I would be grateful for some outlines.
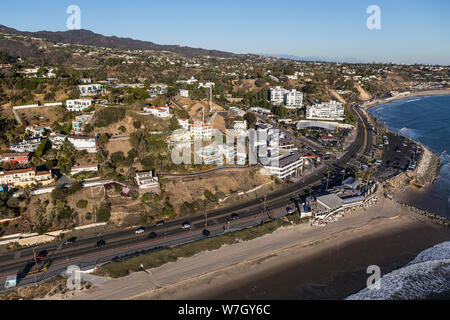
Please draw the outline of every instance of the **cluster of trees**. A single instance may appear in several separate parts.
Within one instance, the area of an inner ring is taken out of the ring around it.
[[[112,124],[122,120],[125,118],[126,113],[126,109],[122,107],[111,107],[109,108],[101,109],[96,112],[95,117],[94,126],[97,127],[106,127]]]

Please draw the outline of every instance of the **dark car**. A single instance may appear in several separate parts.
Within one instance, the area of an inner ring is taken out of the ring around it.
[[[72,237],[70,238],[62,244],[64,245],[64,246],[73,244],[75,242],[77,238],[76,237]]]
[[[42,260],[46,258],[48,254],[48,251],[46,250],[42,251],[36,256],[37,261],[38,260]]]
[[[165,222],[163,220],[158,222],[157,221],[156,226],[163,226]]]
[[[231,216],[231,220],[235,220],[239,219],[239,215],[237,213],[233,213]]]
[[[103,240],[99,240],[96,245],[96,247],[100,248],[101,247],[105,246],[106,242]]]
[[[153,239],[157,237],[157,234],[155,232],[151,232],[148,237],[151,239]]]
[[[209,237],[211,233],[210,232],[209,230],[205,229],[203,231],[203,236],[205,237]]]

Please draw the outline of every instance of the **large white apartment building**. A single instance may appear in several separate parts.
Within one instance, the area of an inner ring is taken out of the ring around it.
[[[284,102],[285,104],[287,109],[296,109],[301,107],[303,102],[303,93],[294,89],[289,91],[290,90],[285,91],[284,98]]]
[[[77,87],[79,92],[82,97],[85,96],[93,96],[102,94],[106,91],[103,85],[101,84],[87,84],[85,85],[78,85]]]
[[[310,106],[307,107],[306,112],[306,118],[309,119],[324,120],[328,120],[343,121],[345,118],[345,113],[344,104],[336,101],[329,101],[331,102],[326,102]]]
[[[67,100],[66,103],[66,107],[68,111],[77,112],[83,111],[91,106],[93,101],[92,99],[75,99],[71,100]]]
[[[298,91],[294,89],[292,90],[288,90],[278,86],[270,89],[270,101],[275,105],[280,105],[284,103],[288,109],[292,109],[301,108],[303,101],[303,93]]]
[[[264,168],[270,172],[270,174],[275,175],[279,178],[284,180],[284,179],[298,175],[298,171],[303,169],[303,155],[299,151],[295,151],[287,156],[281,157],[278,161],[274,161]]]

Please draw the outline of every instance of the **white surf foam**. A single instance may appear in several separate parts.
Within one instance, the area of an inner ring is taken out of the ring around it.
[[[357,293],[346,298],[346,300],[396,300],[423,299],[432,294],[439,294],[450,290],[450,240],[437,245],[422,252],[412,261],[403,267],[383,276],[380,281],[381,285],[380,289],[370,289],[366,288]]]

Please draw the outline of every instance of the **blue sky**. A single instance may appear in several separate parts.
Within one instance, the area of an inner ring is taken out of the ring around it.
[[[167,0],[163,1],[147,0],[114,1],[108,0],[47,0],[33,1],[15,0],[3,5],[0,14],[0,24],[26,31],[37,31],[41,30],[58,31],[66,30],[67,10],[68,5],[78,5],[81,9],[81,27],[102,34],[150,41],[160,44],[176,44],[243,53],[289,54],[302,57],[315,56],[334,58],[354,58],[369,62],[378,61],[402,63],[425,63],[450,65],[450,1],[446,0],[307,0],[280,0],[276,1],[256,0]],[[381,30],[367,30],[366,23],[368,16],[366,10],[369,5],[378,5],[381,10]]]

